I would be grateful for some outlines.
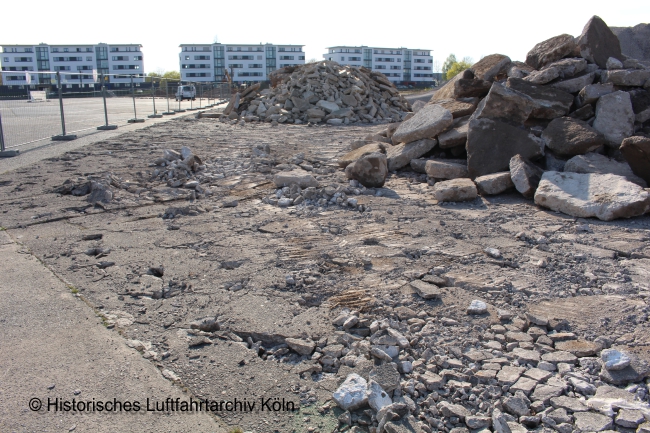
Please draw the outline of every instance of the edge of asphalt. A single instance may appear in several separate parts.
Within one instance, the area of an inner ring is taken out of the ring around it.
[[[0,430],[4,432],[59,432],[63,431],[88,432],[223,432],[228,431],[213,414],[205,411],[184,412],[169,410],[169,406],[160,406],[160,410],[148,411],[168,398],[189,401],[193,397],[182,385],[166,379],[158,368],[134,349],[129,348],[121,335],[104,327],[101,319],[75,291],[5,231],[0,231],[0,392]],[[64,410],[63,401],[71,405],[74,398],[76,402],[94,403],[93,410]],[[113,402],[114,398],[123,405],[113,411],[98,410],[97,402]],[[141,410],[135,411],[136,400]],[[131,402],[131,410],[127,410],[127,402]],[[41,404],[40,410],[33,410]]]

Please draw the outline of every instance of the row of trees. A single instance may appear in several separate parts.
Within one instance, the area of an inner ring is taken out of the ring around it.
[[[448,56],[443,65],[442,70],[443,80],[448,80],[452,78],[464,70],[470,68],[473,64],[473,59],[467,56],[459,61],[455,58],[457,57],[453,53]]]

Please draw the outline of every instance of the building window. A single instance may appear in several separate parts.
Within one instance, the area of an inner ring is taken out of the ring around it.
[[[65,48],[62,50],[66,53],[69,52],[69,48]]]
[[[341,56],[341,61],[345,61],[345,57],[343,56]]]
[[[119,52],[119,48],[117,47],[111,47],[110,51],[113,52]]]
[[[376,69],[380,69],[383,70],[387,69],[386,65],[378,65],[374,68]]]
[[[298,60],[305,60],[305,56],[300,56],[299,55]]]
[[[232,68],[242,68],[245,66],[242,64],[230,64],[229,67]]]
[[[251,64],[250,63],[249,68],[254,69],[256,69],[263,68],[263,64]]]
[[[194,56],[194,60],[210,60],[210,56],[200,55],[196,55],[198,56]]]
[[[51,52],[53,53],[57,53],[59,52],[59,48],[51,48]]]
[[[391,65],[390,68],[392,70],[400,70],[401,68],[401,66],[393,65]]]
[[[262,60],[263,58],[263,56],[259,55],[257,56],[257,60]]]
[[[3,61],[5,62],[9,62],[9,57],[3,57]]]
[[[294,60],[294,57],[296,56],[280,56],[280,60]]]
[[[29,53],[33,52],[33,49],[32,48],[26,48],[25,47],[24,52],[28,53],[26,52],[30,52]]]
[[[135,61],[141,61],[143,60],[143,56],[134,56],[133,59]]]
[[[17,62],[30,62],[32,61],[32,57],[14,57],[14,61]]]
[[[190,56],[185,56],[185,60],[190,60]]]
[[[361,57],[349,57],[349,61],[361,61]],[[304,57],[301,58],[304,60]]]
[[[278,52],[285,52],[285,48],[283,47],[279,47],[278,50]]]
[[[86,50],[86,52],[92,52],[92,47],[87,47]]]
[[[112,56],[112,60],[115,61],[127,61],[129,60],[128,56]]]
[[[247,72],[241,71],[243,72],[238,72],[237,76],[238,75],[240,77],[259,77],[263,76],[263,73],[261,72]]]
[[[87,56],[86,59],[86,61],[92,61],[92,56]]]

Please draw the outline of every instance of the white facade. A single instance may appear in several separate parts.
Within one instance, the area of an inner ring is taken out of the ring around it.
[[[253,82],[266,81],[270,72],[285,66],[301,65],[305,63],[305,54],[303,50],[303,45],[284,45],[262,44],[255,45],[243,44],[224,44],[217,43],[204,45],[188,44],[180,44],[179,62],[182,81],[201,82],[218,82],[226,80],[224,72],[228,71],[234,82]]]
[[[331,60],[343,65],[360,66],[382,73],[390,80],[394,82],[411,82],[420,83],[433,81],[433,58],[430,50],[399,48],[389,48],[358,46],[336,46],[327,48],[328,52],[322,56],[326,60]]]
[[[32,45],[3,45],[0,65],[2,69],[3,84],[8,85],[43,84],[51,84],[52,74],[39,74],[38,71],[56,71],[60,72],[62,83],[68,86],[77,85],[88,87],[98,83],[102,74],[109,76],[107,82],[117,86],[130,86],[132,75],[137,83],[144,82],[144,65],[143,56],[140,44],[107,44],[102,43],[95,45],[50,45],[46,44]],[[35,71],[30,75],[28,84],[25,71]]]

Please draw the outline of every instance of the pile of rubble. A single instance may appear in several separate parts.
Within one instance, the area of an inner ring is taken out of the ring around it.
[[[247,88],[240,93],[235,94],[225,109],[221,118],[225,120],[250,122],[259,121],[300,124],[325,122],[334,125],[362,122],[401,122],[411,110],[409,102],[402,97],[394,85],[382,74],[362,67],[344,66],[330,60],[277,70],[275,77],[280,82],[276,87],[259,92],[259,84]]]
[[[439,202],[473,200],[479,194],[497,194],[513,188],[542,206],[578,217],[596,217],[604,220],[641,215],[650,210],[650,195],[646,189],[650,180],[650,70],[638,61],[622,56],[618,39],[599,17],[592,17],[578,38],[564,34],[539,43],[529,52],[525,63],[514,61],[502,54],[489,55],[456,76],[436,92],[429,103],[416,109],[416,114],[397,125],[393,124],[382,134],[387,138],[353,145],[353,150],[340,160],[348,177],[368,186],[381,186],[389,172],[407,167],[428,176],[435,197]]]
[[[443,329],[461,325],[453,319],[436,319],[399,306],[394,317],[372,322],[357,312],[345,310],[332,323],[339,329],[333,336],[318,342],[288,338],[279,358],[289,356],[287,348],[308,359],[301,368],[308,372],[335,372],[345,368],[353,371],[333,394],[333,399],[344,412],[338,419],[342,425],[356,425],[351,431],[362,431],[357,426],[375,426],[375,432],[443,432],[492,431],[503,433],[536,431],[561,433],[611,431],[646,433],[650,431],[649,386],[643,382],[650,372],[650,366],[632,354],[609,348],[615,342],[602,336],[590,342],[567,330],[570,325],[565,321],[528,313],[522,318],[504,310],[498,310],[500,322],[481,329],[482,341],[463,350],[439,344],[446,338]],[[440,276],[429,275],[410,283],[419,294],[433,298],[435,285],[425,280],[440,281]],[[467,308],[467,315],[479,316],[487,313],[485,302],[474,300]]]

